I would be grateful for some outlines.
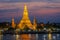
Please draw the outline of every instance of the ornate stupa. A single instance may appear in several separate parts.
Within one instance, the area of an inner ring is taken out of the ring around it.
[[[34,15],[33,26],[33,30],[36,30],[37,25],[37,21],[35,16]]]
[[[14,18],[12,18],[12,28],[16,28],[14,27],[16,26],[14,22]]]
[[[23,28],[27,27],[31,29],[33,28],[32,24],[29,18],[28,13],[27,6],[25,4],[24,7],[23,16],[19,24],[18,23],[18,27],[21,29],[25,29]]]

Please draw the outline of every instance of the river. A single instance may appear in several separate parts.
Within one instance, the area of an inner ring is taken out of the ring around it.
[[[7,34],[5,35],[0,35],[0,40],[60,40],[60,34],[25,34],[15,35]]]

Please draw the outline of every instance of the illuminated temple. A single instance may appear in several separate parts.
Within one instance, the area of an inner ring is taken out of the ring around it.
[[[31,22],[29,18],[28,13],[27,7],[28,6],[24,5],[23,17],[22,18],[18,25],[17,25],[19,29],[24,29],[25,27],[29,27],[27,28],[35,30],[37,25],[36,22],[35,18],[34,16],[33,25]],[[14,28],[14,22],[13,21],[15,20],[12,20],[12,25]]]

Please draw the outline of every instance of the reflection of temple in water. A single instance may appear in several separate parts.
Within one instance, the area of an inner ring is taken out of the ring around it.
[[[16,40],[37,40],[37,38],[36,34],[23,34],[19,35],[16,35]]]
[[[0,35],[0,40],[60,40],[60,34],[26,34],[16,35],[12,35],[9,34],[5,35]]]
[[[22,34],[20,35],[16,35],[16,40],[36,40],[36,38],[37,38],[35,34]]]
[[[58,34],[52,34],[48,33],[50,34],[26,34],[16,35],[16,40],[56,40],[60,38],[56,35]],[[57,37],[58,37],[58,38],[57,39]]]

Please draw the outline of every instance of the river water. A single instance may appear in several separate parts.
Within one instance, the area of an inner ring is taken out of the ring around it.
[[[60,40],[60,34],[25,34],[15,35],[7,34],[5,35],[0,35],[0,40]]]

